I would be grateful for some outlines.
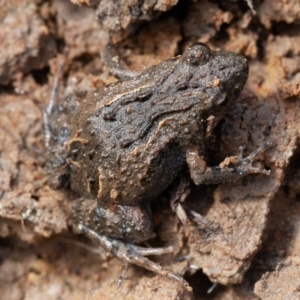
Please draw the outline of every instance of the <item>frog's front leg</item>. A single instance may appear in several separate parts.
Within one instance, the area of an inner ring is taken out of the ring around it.
[[[139,75],[139,72],[134,71],[129,69],[125,62],[120,58],[119,54],[116,49],[112,44],[108,44],[104,49],[102,53],[101,52],[101,57],[104,62],[106,66],[113,75],[121,80],[127,80],[135,77]]]
[[[183,225],[187,224],[188,219],[185,211],[181,203],[185,202],[185,201],[190,193],[190,188],[189,181],[185,177],[181,175],[179,179],[180,181],[178,185],[172,190],[171,195],[170,205],[172,209],[177,215],[177,216]]]
[[[252,164],[255,158],[262,152],[274,144],[267,142],[266,143],[253,152],[248,156],[244,158],[242,157],[243,149],[241,146],[239,149],[239,154],[235,160],[235,161],[230,160],[228,164],[228,159],[225,159],[221,166],[213,167],[208,167],[206,163],[202,157],[198,153],[196,149],[190,149],[186,151],[186,160],[189,167],[191,177],[195,184],[199,185],[202,184],[214,184],[226,182],[230,181],[234,181],[248,174],[257,173],[268,175],[270,174],[270,171],[263,168],[254,167]]]

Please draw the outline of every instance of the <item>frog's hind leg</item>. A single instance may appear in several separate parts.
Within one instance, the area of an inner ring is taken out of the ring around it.
[[[145,257],[147,255],[159,255],[167,253],[170,253],[174,251],[173,247],[157,248],[147,248],[136,246],[132,244],[126,244],[117,239],[113,239],[103,235],[101,235],[81,224],[79,224],[77,228],[89,238],[95,241],[108,252],[125,262],[125,263],[140,266],[146,269],[161,275],[166,276],[177,281],[184,286],[187,290],[191,291],[192,290],[188,283],[178,274],[172,271],[168,270],[164,268],[158,264],[150,260]]]
[[[129,69],[125,62],[120,58],[119,54],[116,49],[112,44],[108,44],[104,49],[102,53],[101,52],[101,57],[106,66],[113,75],[121,80],[127,80],[136,77],[140,73]]]

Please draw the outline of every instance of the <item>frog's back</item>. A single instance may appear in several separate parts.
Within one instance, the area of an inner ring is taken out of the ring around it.
[[[177,138],[178,132],[178,120],[174,113],[179,115],[182,110],[182,105],[170,97],[170,92],[159,90],[156,86],[162,86],[162,81],[167,80],[173,71],[173,63],[168,61],[163,63],[160,76],[154,80],[150,70],[135,79],[115,84],[107,87],[102,98],[96,93],[80,109],[74,117],[74,125],[69,143],[71,167],[71,189],[82,193],[82,186],[86,186],[87,193],[103,201],[134,205],[142,200],[152,198],[158,195],[162,190],[168,186],[183,166],[185,159],[184,152]],[[188,109],[185,104],[184,110]]]
[[[228,52],[214,52],[202,44],[188,48],[182,56],[163,62],[157,66],[153,66],[140,75],[133,79],[107,86],[87,98],[72,117],[70,138],[67,143],[69,159],[71,188],[80,194],[84,194],[102,201],[126,205],[135,205],[142,200],[153,198],[171,183],[185,163],[185,151],[190,147],[195,147],[202,152],[206,131],[206,123],[209,116],[214,115],[218,121],[225,110],[225,106],[236,98],[244,84],[247,77],[247,64],[245,59],[236,54]]]

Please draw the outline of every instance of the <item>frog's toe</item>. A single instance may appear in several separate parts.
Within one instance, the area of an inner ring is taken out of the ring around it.
[[[245,158],[243,160],[243,152],[244,148],[241,146],[240,145],[239,150],[238,157],[241,162],[242,161],[249,160],[250,162],[254,160],[256,157],[267,149],[275,145],[275,143],[273,142],[266,142],[261,146],[259,147],[249,155]]]
[[[274,143],[272,142],[265,142],[265,143],[250,154],[247,157],[243,158],[243,151],[244,149],[241,145],[239,148],[238,158],[237,169],[238,173],[242,176],[246,174],[253,173],[258,173],[266,175],[270,175],[271,171],[264,168],[261,168],[252,166],[252,164],[255,158],[260,154],[270,147],[274,145]]]

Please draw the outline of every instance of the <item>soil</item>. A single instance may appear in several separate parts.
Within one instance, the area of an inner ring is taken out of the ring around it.
[[[217,1],[135,0],[128,1],[70,0],[14,0],[0,2],[1,41],[0,58],[0,300],[69,299],[231,299],[299,299],[300,203],[300,144],[300,5],[298,0]],[[267,141],[275,144],[256,159],[256,165],[272,170],[269,176],[253,174],[231,183],[198,187],[191,185],[191,194],[183,206],[206,217],[207,223],[188,222],[184,227],[169,207],[171,187],[153,203],[153,217],[157,239],[148,243],[175,247],[174,253],[156,258],[157,262],[185,276],[194,291],[189,292],[177,282],[130,265],[127,277],[118,289],[117,284],[123,265],[74,231],[70,211],[73,202],[78,196],[67,190],[53,191],[48,186],[44,168],[45,158],[44,130],[42,112],[48,104],[60,63],[64,62],[63,75],[59,83],[59,100],[73,93],[81,95],[116,81],[104,65],[99,54],[109,41],[114,42],[131,69],[140,70],[181,53],[187,47],[197,42],[207,43],[214,50],[227,50],[237,52],[247,57],[250,69],[249,77],[245,88],[230,111],[213,132],[209,142],[210,164],[217,164],[227,157],[235,156],[242,144],[246,156]],[[252,2],[255,15],[249,7]]]

